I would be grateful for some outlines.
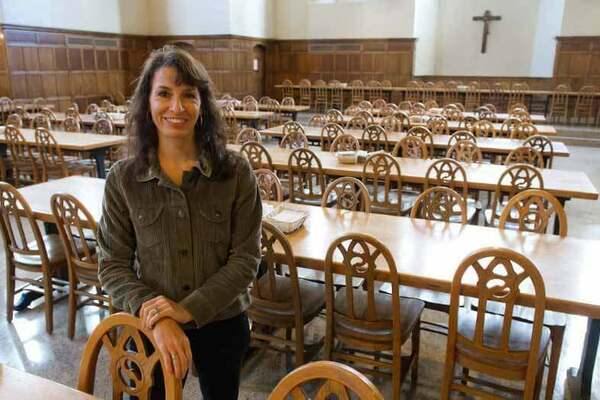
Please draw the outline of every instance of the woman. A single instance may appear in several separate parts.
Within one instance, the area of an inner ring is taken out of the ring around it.
[[[116,307],[139,316],[146,327],[151,329],[166,370],[183,379],[192,360],[197,368],[204,399],[237,399],[241,363],[249,342],[248,321],[244,313],[249,304],[247,289],[255,274],[260,260],[260,242],[261,204],[254,176],[247,162],[239,156],[227,150],[223,127],[208,75],[200,63],[182,49],[167,46],[151,53],[145,64],[133,97],[129,128],[135,149],[133,157],[114,164],[107,177],[102,217],[99,226],[99,248],[100,280]]]

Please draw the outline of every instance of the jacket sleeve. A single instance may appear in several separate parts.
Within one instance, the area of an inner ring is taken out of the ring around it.
[[[103,210],[98,229],[99,263],[99,278],[103,287],[110,296],[114,305],[120,309],[136,315],[142,303],[159,295],[140,280],[134,268],[136,247],[136,239],[127,204],[122,192],[119,176],[119,166],[117,163],[110,171],[107,177],[103,202]]]
[[[255,276],[261,257],[260,241],[262,213],[262,205],[258,188],[254,174],[247,161],[239,158],[237,169],[237,189],[232,214],[231,246],[229,256],[226,263],[201,286],[184,298],[180,302],[192,315],[197,326],[201,327],[213,319],[216,315],[230,304],[241,294],[245,292]]]

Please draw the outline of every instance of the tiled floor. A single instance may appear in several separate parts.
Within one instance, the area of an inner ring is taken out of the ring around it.
[[[12,324],[7,323],[5,316],[5,281],[0,279],[0,362],[71,386],[76,385],[81,353],[88,336],[102,316],[93,308],[84,309],[78,313],[76,338],[72,341],[67,338],[66,327],[67,304],[64,300],[55,307],[55,330],[53,335],[45,334],[43,310],[40,306],[22,313],[17,313]],[[265,399],[274,385],[285,373],[285,359],[281,354],[270,353],[258,353],[244,367],[240,399]],[[442,374],[445,340],[438,336],[424,332],[422,336],[419,381],[415,391],[410,394],[406,384],[404,391],[406,397],[418,399],[437,399]],[[566,204],[569,221],[569,235],[576,237],[600,239],[600,202],[574,200]],[[587,320],[580,317],[571,317],[569,323],[562,354],[559,377],[554,395],[556,399],[564,398],[566,368],[578,365]],[[570,146],[571,158],[556,159],[555,168],[585,171],[596,187],[600,189],[600,148]],[[111,398],[105,362],[101,357],[96,386],[96,394],[104,398]],[[188,380],[185,389],[185,399],[201,398],[196,380]],[[595,373],[593,399],[600,399],[600,354]],[[308,329],[310,335],[317,337],[322,334],[324,321],[319,317]],[[389,396],[389,381],[375,380],[376,384]],[[442,315],[428,313],[429,318],[442,319]],[[4,276],[4,262],[0,266],[0,276]],[[0,259],[5,259],[0,253]]]

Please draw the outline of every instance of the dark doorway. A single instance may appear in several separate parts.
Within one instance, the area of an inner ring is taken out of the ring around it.
[[[252,66],[252,70],[251,89],[257,100],[264,96],[265,90],[265,64],[264,66],[266,48],[261,45],[256,45],[253,49]]]

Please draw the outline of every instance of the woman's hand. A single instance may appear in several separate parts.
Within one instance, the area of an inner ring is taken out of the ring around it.
[[[170,318],[164,318],[157,323],[152,331],[156,345],[160,355],[163,365],[168,373],[173,373],[178,379],[183,379],[193,359],[189,341],[183,330],[177,322]]]
[[[140,309],[139,314],[143,326],[151,331],[157,322],[164,318],[170,318],[181,324],[185,324],[193,319],[192,315],[182,306],[164,296],[158,296],[143,303]]]

